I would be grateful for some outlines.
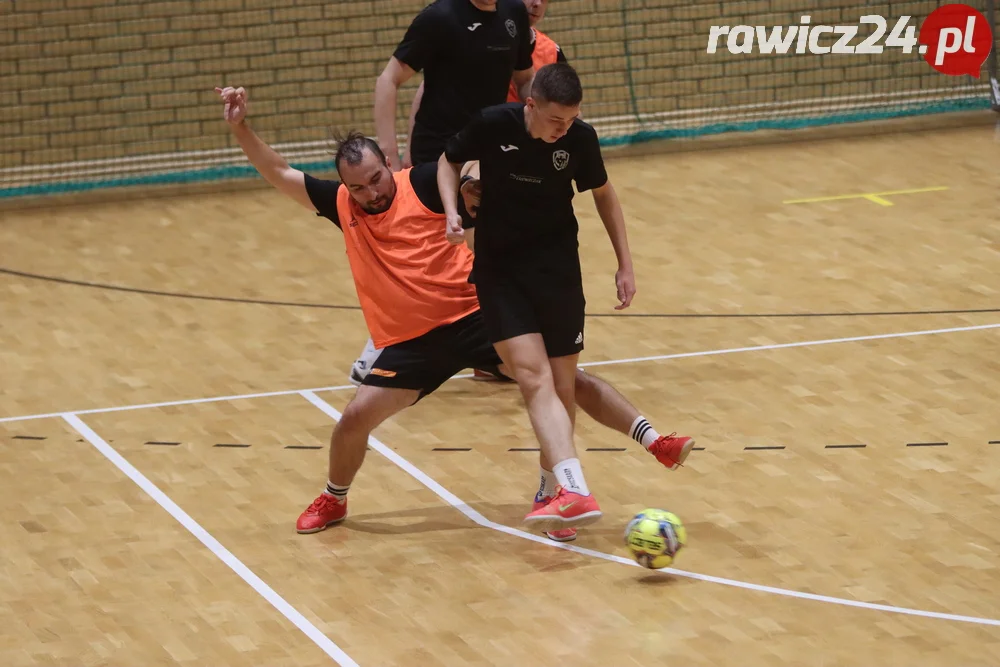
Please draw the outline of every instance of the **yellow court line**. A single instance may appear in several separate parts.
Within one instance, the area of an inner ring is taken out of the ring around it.
[[[868,200],[883,206],[893,206],[893,203],[877,195],[864,195],[864,198]]]
[[[892,206],[893,203],[883,198],[887,196],[930,192],[948,190],[948,186],[936,186],[934,187],[889,191],[873,193],[867,193],[820,197],[803,199],[787,200],[783,201],[784,204],[812,203],[839,200],[855,199],[862,198],[884,206]]]

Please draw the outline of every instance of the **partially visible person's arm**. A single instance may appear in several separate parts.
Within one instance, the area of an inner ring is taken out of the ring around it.
[[[461,181],[461,172],[465,163],[479,160],[482,154],[483,138],[489,134],[488,124],[480,110],[460,132],[447,141],[444,153],[439,157],[437,176],[441,199],[446,219],[446,235],[451,243],[461,243],[464,239],[463,221],[458,208],[458,199]]]
[[[530,21],[526,7],[521,3],[516,12],[515,19],[518,39],[516,46],[517,52],[512,79],[521,102],[526,101],[530,93],[534,72],[532,56],[534,48],[534,43]]]
[[[401,165],[396,134],[396,115],[398,88],[415,73],[413,69],[392,57],[376,81],[375,92],[374,120],[378,144],[390,161],[391,168],[396,171],[401,169]]]
[[[402,162],[402,166],[404,169],[412,166],[412,151],[411,151],[415,121],[424,92],[424,81],[421,81],[415,93],[414,99],[411,104],[411,109],[408,124],[408,128],[407,141]]]
[[[442,47],[440,33],[443,7],[437,4],[431,4],[426,7],[414,18],[390,59],[376,81],[374,100],[374,117],[377,141],[385,154],[389,157],[391,168],[398,171],[401,165],[396,135],[396,122],[398,91],[401,85],[434,61]]]

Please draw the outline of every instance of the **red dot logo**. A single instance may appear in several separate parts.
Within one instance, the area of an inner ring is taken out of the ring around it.
[[[919,37],[920,51],[929,65],[939,72],[952,76],[963,75],[979,76],[982,65],[986,60],[993,47],[992,29],[984,15],[969,5],[963,4],[949,4],[940,7],[931,13],[921,26]]]

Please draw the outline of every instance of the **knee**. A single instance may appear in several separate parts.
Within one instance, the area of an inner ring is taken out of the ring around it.
[[[530,364],[519,365],[514,371],[516,381],[523,392],[534,393],[540,390],[544,387],[553,385],[553,378],[551,370],[547,363],[528,363]]]
[[[338,432],[342,435],[358,436],[360,435],[365,436],[373,430],[375,425],[371,423],[370,417],[365,410],[352,401],[344,410],[335,430],[335,436]]]

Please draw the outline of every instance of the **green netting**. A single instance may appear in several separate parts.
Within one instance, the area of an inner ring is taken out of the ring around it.
[[[715,54],[707,52],[712,27],[744,25],[769,31],[778,26],[797,26],[809,15],[809,25],[859,26],[854,46],[869,36],[874,26],[860,22],[865,14],[885,17],[889,31],[903,15],[917,31],[927,15],[946,1],[867,2],[860,0],[825,0],[822,4],[800,0],[740,0],[728,2],[677,0],[556,0],[539,28],[558,42],[585,82],[584,116],[597,128],[604,146],[618,146],[654,140],[685,141],[725,133],[796,129],[1000,107],[995,46],[979,77],[943,75],[933,70],[919,53],[886,47],[881,54],[765,54],[756,44],[751,53],[729,53],[723,37]],[[406,25],[425,0],[330,5],[319,0],[285,0],[266,12],[267,24],[288,37],[274,40],[267,55],[241,59],[243,71],[216,76],[245,83],[251,88],[252,120],[293,165],[316,171],[332,171],[325,138],[329,125],[349,125],[372,133],[371,96],[377,74]],[[56,194],[135,185],[191,183],[256,176],[218,118],[219,111],[198,87],[200,98],[188,103],[181,93],[171,113],[153,111],[153,95],[147,96],[149,110],[125,115],[125,120],[150,115],[147,128],[111,128],[97,136],[98,146],[80,144],[75,162],[43,164],[28,154],[14,168],[0,169],[0,197]],[[177,150],[155,153],[137,151],[144,143],[121,138],[127,131],[172,137]],[[199,47],[174,46],[170,57],[199,59],[212,50],[211,30],[195,35]],[[195,89],[180,62],[165,86],[176,91]],[[400,96],[397,127],[403,139],[413,81]],[[252,20],[259,12],[222,10],[223,18],[234,25]],[[996,27],[995,0],[970,1]],[[184,35],[144,35],[144,44],[183,43]],[[94,70],[95,80],[114,80],[121,69],[113,66]],[[310,9],[335,17],[324,26],[304,18]],[[187,69],[199,72],[227,64],[198,59]],[[70,144],[74,135],[51,135],[48,146]],[[39,97],[47,91],[20,90],[21,97]],[[79,157],[106,154],[112,157],[92,161]],[[81,132],[78,139],[93,141],[92,133]],[[220,34],[220,49],[231,48]],[[325,29],[333,36],[312,37]],[[195,12],[220,11],[197,6]],[[200,125],[182,120],[203,119]]]

